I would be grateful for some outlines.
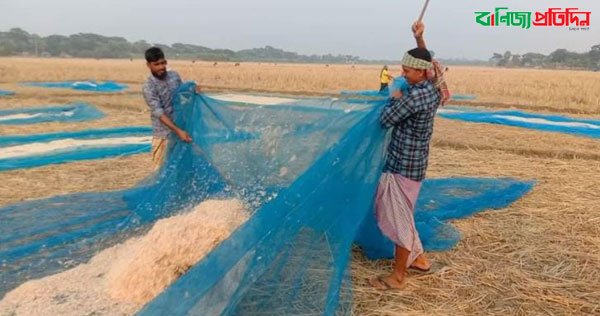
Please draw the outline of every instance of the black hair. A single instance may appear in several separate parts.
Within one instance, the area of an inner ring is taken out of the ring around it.
[[[165,59],[163,51],[160,48],[156,47],[151,47],[145,51],[145,58],[147,62],[155,62],[161,59]]]
[[[416,48],[409,50],[407,53],[413,57],[430,62],[432,62],[432,58],[431,54],[427,49],[423,48]]]

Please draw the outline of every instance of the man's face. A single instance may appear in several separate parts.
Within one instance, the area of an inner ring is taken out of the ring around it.
[[[409,84],[413,85],[418,83],[426,79],[426,71],[409,67],[403,66],[403,73]]]
[[[148,62],[147,65],[153,75],[154,76],[159,79],[163,79],[166,77],[167,71],[167,62],[164,58],[153,62]]]

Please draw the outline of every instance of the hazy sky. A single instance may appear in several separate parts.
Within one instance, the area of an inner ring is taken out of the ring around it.
[[[410,30],[411,23],[418,15],[425,0],[240,0],[218,1],[191,0],[0,0],[0,32],[16,27],[44,36],[55,34],[68,35],[81,32],[124,37],[131,41],[146,40],[152,43],[170,44],[179,42],[202,45],[212,48],[227,48],[235,50],[271,46],[304,54],[348,54],[370,59],[399,59],[404,51],[414,45]],[[515,53],[537,52],[548,53],[560,47],[581,52],[588,51],[591,46],[600,43],[600,0],[431,0],[425,19],[427,45],[441,58],[467,58],[487,59],[495,52],[511,51]],[[475,23],[475,11],[493,11],[495,7],[507,7],[512,11],[545,11],[551,7],[575,7],[592,12],[590,29],[586,31],[570,31],[568,27],[534,27],[527,29],[512,27],[484,27]]]

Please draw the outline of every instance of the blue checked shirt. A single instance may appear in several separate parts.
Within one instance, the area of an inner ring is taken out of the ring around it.
[[[384,172],[396,173],[416,181],[422,181],[425,177],[428,164],[429,146],[433,131],[434,118],[441,99],[439,92],[430,81],[426,80],[409,87],[408,92],[399,99],[390,98],[381,115],[380,122],[384,128],[393,128],[390,143],[387,150]]]
[[[143,96],[151,112],[151,117],[153,129],[153,137],[166,139],[170,133],[170,129],[158,119],[164,114],[165,114],[172,119],[173,110],[172,103],[173,96],[183,81],[175,71],[168,71],[166,78],[162,80],[157,78],[152,75],[149,76],[143,86]]]

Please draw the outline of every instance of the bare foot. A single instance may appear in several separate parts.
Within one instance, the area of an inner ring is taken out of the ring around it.
[[[395,290],[400,290],[406,287],[406,283],[404,277],[400,279],[394,274],[388,275],[380,275],[376,277],[369,279],[369,282],[371,286],[378,290],[384,291]]]
[[[428,271],[431,267],[432,265],[430,261],[426,258],[424,254],[420,254],[414,261],[410,267],[411,268],[416,269],[422,271]]]

